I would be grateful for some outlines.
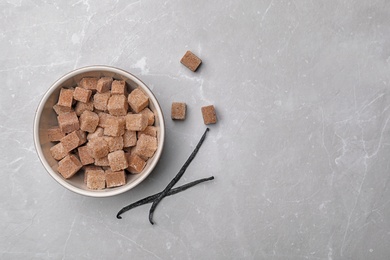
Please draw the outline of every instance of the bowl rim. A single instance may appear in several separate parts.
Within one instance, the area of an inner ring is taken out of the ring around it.
[[[81,195],[92,197],[108,197],[121,194],[130,190],[135,187],[148,177],[151,172],[153,171],[161,156],[164,144],[165,134],[165,125],[163,111],[157,99],[147,85],[137,77],[131,73],[113,66],[99,65],[93,65],[91,66],[87,66],[75,69],[65,74],[55,81],[44,94],[40,101],[35,113],[33,127],[33,135],[35,148],[40,161],[46,170],[50,175],[53,178],[61,185],[71,191]],[[39,125],[42,112],[48,99],[51,95],[62,83],[71,78],[80,74],[95,71],[107,71],[121,75],[131,80],[138,85],[142,87],[154,104],[158,112],[156,116],[158,116],[160,124],[160,137],[158,142],[159,144],[155,153],[154,159],[146,172],[143,172],[142,175],[129,185],[124,186],[112,189],[107,189],[100,191],[81,189],[72,185],[64,179],[55,171],[51,167],[45,158],[40,144],[39,131]]]

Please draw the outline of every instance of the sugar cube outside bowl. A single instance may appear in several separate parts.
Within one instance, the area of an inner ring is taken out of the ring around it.
[[[37,108],[34,121],[34,130],[33,135],[36,150],[39,158],[47,172],[60,184],[64,187],[76,193],[87,196],[94,197],[107,197],[117,195],[130,190],[146,179],[155,167],[159,160],[164,146],[165,128],[163,113],[158,101],[150,89],[139,79],[130,73],[118,68],[107,66],[88,66],[71,71],[56,81],[48,90],[44,95]],[[155,113],[155,121],[154,125],[157,129],[158,148],[152,157],[147,162],[147,164],[141,173],[137,174],[127,174],[127,180],[125,185],[114,188],[107,188],[103,190],[92,190],[88,189],[85,183],[83,174],[78,173],[69,179],[65,179],[57,172],[58,162],[51,156],[50,149],[55,143],[49,142],[47,134],[47,130],[51,127],[58,125],[57,120],[57,116],[52,107],[57,103],[60,90],[63,87],[75,87],[80,80],[85,77],[111,77],[118,80],[125,80],[127,84],[128,92],[138,87],[140,87],[149,98],[149,108]]]

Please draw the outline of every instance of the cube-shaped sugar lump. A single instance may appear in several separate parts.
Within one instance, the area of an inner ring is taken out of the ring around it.
[[[107,143],[104,139],[103,137],[97,137],[88,141],[87,146],[88,147],[91,155],[95,160],[99,158],[101,158],[108,155],[109,151],[109,147]]]
[[[68,155],[65,157],[60,161],[59,161],[57,170],[65,179],[69,179],[71,177],[78,171],[82,168],[82,164],[81,163],[75,155]]]
[[[143,131],[148,125],[148,120],[146,115],[144,114],[127,114],[125,118],[126,118],[126,128],[127,130],[136,131]]]
[[[92,91],[90,90],[85,89],[80,87],[76,87],[74,91],[73,96],[74,100],[76,100],[80,102],[87,103],[89,100],[92,94]]]
[[[104,130],[102,127],[97,127],[95,131],[92,133],[88,133],[87,138],[89,140],[93,139],[94,138],[103,136]]]
[[[58,123],[60,128],[63,133],[69,133],[79,129],[79,121],[77,116],[75,112],[73,111],[71,112],[60,114],[57,117]]]
[[[132,91],[131,92],[128,96],[128,102],[130,106],[134,111],[136,113],[138,113],[146,107],[148,106],[149,102],[148,96],[138,87]]]
[[[111,94],[115,95],[116,94],[121,95],[125,95],[127,94],[126,87],[126,82],[123,80],[114,80],[112,83],[111,90]]]
[[[109,99],[108,101],[107,108],[110,114],[116,116],[125,116],[127,113],[128,108],[128,104],[125,96],[123,95],[112,95]]]
[[[65,135],[61,130],[59,127],[52,127],[47,130],[47,133],[49,141],[54,142],[60,141]]]
[[[155,117],[153,112],[147,107],[138,113],[143,114],[147,116],[148,120],[148,125],[153,125],[155,120]]]
[[[115,151],[108,154],[108,158],[110,166],[113,171],[117,171],[126,169],[128,166],[127,160],[125,156],[125,154],[123,150],[117,150],[119,151]]]
[[[124,134],[125,130],[125,126],[126,122],[123,118],[112,116],[107,119],[107,124],[108,126],[104,128],[104,135],[111,136],[120,136]]]
[[[86,185],[87,181],[87,177],[89,171],[90,172],[92,170],[102,170],[102,167],[100,167],[93,165],[87,165],[83,167],[84,175],[84,182]]]
[[[181,102],[173,102],[171,106],[171,118],[174,120],[184,120],[186,117],[186,104]]]
[[[204,122],[204,124],[214,124],[218,121],[217,120],[215,109],[213,105],[208,105],[210,106],[205,106],[201,108],[202,113]]]
[[[94,108],[92,99],[89,101],[85,103],[83,102],[77,102],[75,106],[75,112],[77,116],[80,116],[83,112],[87,110],[92,112]]]
[[[64,148],[62,144],[63,143],[57,143],[57,144],[53,146],[50,148],[50,152],[53,158],[58,161],[64,158],[68,153]]]
[[[64,107],[71,108],[73,103],[73,96],[74,90],[71,89],[61,88],[57,105]]]
[[[80,146],[82,147],[78,147],[78,155],[82,164],[82,165],[86,165],[91,164],[95,162],[94,158],[92,157],[87,146]]]
[[[122,150],[124,146],[122,145],[124,145],[123,141],[123,137],[121,136],[116,137],[108,136],[104,136],[103,138],[107,143],[109,147],[109,151],[112,152],[118,150]]]
[[[141,157],[141,158],[146,159],[152,157],[155,152],[157,149],[157,139],[158,138],[147,135],[142,135],[138,138],[136,146],[134,148],[134,153]]]
[[[80,129],[87,132],[92,133],[95,131],[98,125],[99,121],[99,117],[96,113],[86,110],[80,115],[79,120],[80,125]]]
[[[103,112],[98,112],[99,119],[99,123],[98,126],[103,128],[111,126],[110,125],[109,119],[115,117],[107,113]]]
[[[144,134],[155,137],[157,137],[157,127],[153,126],[147,126],[143,131],[139,131],[138,133],[138,137],[139,137]]]
[[[109,98],[110,98],[110,92],[107,92],[103,93],[97,93],[93,96],[93,100],[94,108],[101,111],[105,111],[107,110],[107,106]]]
[[[117,171],[107,170],[106,172],[105,170],[106,176],[106,187],[109,188],[123,186],[125,183],[126,185],[126,175],[124,170]]]
[[[113,78],[111,77],[101,77],[97,82],[97,84],[96,88],[97,92],[102,93],[109,91],[111,87],[112,81],[113,83]]]
[[[94,190],[100,190],[105,188],[106,184],[106,175],[104,170],[102,169],[89,169],[85,171],[86,182],[87,188]]]
[[[137,133],[136,131],[126,130],[124,134],[123,135],[123,146],[126,147],[131,147],[136,145],[137,139]]]
[[[99,79],[91,77],[93,78],[82,78],[79,83],[78,86],[88,90],[96,90],[98,80]]]
[[[189,69],[192,71],[196,71],[201,64],[202,62],[200,58],[199,58],[194,54],[190,51],[187,51],[183,57],[182,58],[180,62],[184,65]]]
[[[111,165],[109,163],[108,156],[103,156],[105,157],[95,159],[95,165],[98,166],[107,166]]]
[[[140,173],[144,168],[146,164],[146,161],[145,161],[138,156],[139,155],[133,154],[131,154],[127,157],[128,161],[128,166],[127,170],[131,173],[136,174]]]
[[[71,107],[67,107],[61,106],[57,104],[56,103],[53,107],[53,109],[57,115],[58,115],[70,112],[72,111],[72,108]]]
[[[70,133],[61,139],[61,142],[66,152],[69,152],[76,148],[83,142],[83,138],[81,135],[80,131],[77,131],[77,130]]]

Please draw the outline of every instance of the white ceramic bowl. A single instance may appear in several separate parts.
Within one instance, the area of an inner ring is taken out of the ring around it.
[[[43,97],[36,111],[34,123],[34,141],[38,156],[48,173],[60,184],[71,191],[84,195],[94,197],[106,197],[116,195],[127,191],[133,188],[144,180],[152,171],[156,165],[161,155],[163,149],[165,133],[163,113],[159,104],[152,92],[143,82],[133,75],[128,72],[117,68],[106,66],[89,66],[72,71],[58,79],[49,89]],[[57,120],[57,116],[52,107],[57,103],[60,90],[63,87],[73,87],[84,77],[102,77],[104,76],[114,77],[114,79],[125,80],[130,91],[138,87],[142,88],[149,98],[149,107],[155,114],[155,125],[157,129],[158,148],[154,155],[148,161],[144,169],[141,173],[134,175],[127,174],[127,182],[124,186],[102,190],[89,190],[84,183],[83,174],[77,174],[69,179],[63,178],[57,171],[57,161],[52,158],[49,149],[55,144],[48,140],[47,133],[47,128],[58,125]]]

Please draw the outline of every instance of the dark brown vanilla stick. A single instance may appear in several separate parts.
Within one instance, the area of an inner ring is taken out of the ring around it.
[[[116,216],[118,219],[122,219],[121,214],[134,208],[145,204],[153,202],[161,193],[162,192],[155,194],[147,197],[131,204],[123,208],[118,212]],[[210,176],[212,177],[204,178],[200,179],[186,184],[176,188],[172,189],[168,192],[166,196],[174,195],[175,194],[181,192],[198,184],[214,179],[214,176]]]
[[[195,157],[205,138],[207,133],[209,130],[209,128],[206,128],[206,129],[200,140],[194,150],[189,157],[178,173],[171,181],[167,186],[159,195],[153,202],[149,212],[149,220],[152,225],[154,224],[153,221],[153,214],[157,206],[172,188],[180,179],[188,167],[189,165]]]

